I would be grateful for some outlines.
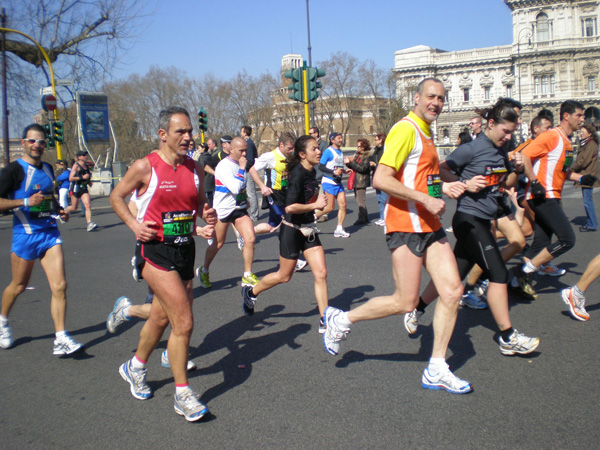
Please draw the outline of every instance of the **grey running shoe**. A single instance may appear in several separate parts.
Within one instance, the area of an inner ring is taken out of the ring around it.
[[[350,331],[350,329],[339,326],[336,320],[343,311],[332,307],[327,307],[324,313],[324,320],[326,325],[326,329],[323,335],[323,343],[326,351],[332,355],[337,355],[340,347],[340,341],[345,338]]]
[[[441,372],[436,376],[432,376],[427,367],[424,371],[422,377],[422,387],[426,389],[435,390],[445,390],[451,393],[458,394],[465,394],[470,392],[473,390],[472,385],[468,382],[459,378],[452,373],[446,366],[446,370]]]
[[[161,357],[161,363],[162,367],[169,368],[171,367],[167,350],[166,350],[162,352]],[[188,359],[187,366],[187,372],[192,371],[196,369],[197,368],[196,364],[192,361]]]
[[[99,226],[96,223],[92,222],[90,222],[87,227],[87,231],[90,232],[96,229]]]
[[[242,306],[243,310],[246,315],[251,316],[254,314],[254,308],[256,300],[256,297],[252,297],[250,293],[252,290],[252,286],[242,286]]]
[[[130,390],[132,395],[137,399],[144,400],[150,398],[152,394],[151,388],[147,385],[146,380],[147,369],[134,370],[131,365],[131,360],[129,360],[120,366],[119,372],[123,379],[130,384]]]
[[[505,342],[500,336],[499,341],[499,347],[502,354],[510,356],[517,354],[527,354],[536,350],[540,343],[539,338],[528,337],[520,333],[515,328],[508,342]]]
[[[82,348],[82,344],[79,343],[73,340],[67,333],[60,338],[54,340],[53,351],[53,355],[68,355],[72,354],[76,352]]]
[[[0,347],[6,349],[11,347],[13,343],[12,338],[11,330],[9,325],[8,322],[4,325],[0,324]]]
[[[548,264],[542,265],[540,267],[538,273],[541,275],[543,275],[555,277],[559,277],[565,274],[566,273],[566,269],[561,268],[557,266],[550,262],[546,263]]]
[[[239,250],[242,251],[243,251],[244,245],[245,243],[243,237],[240,235],[236,234],[237,245]]]
[[[197,395],[192,390],[188,388],[180,395],[174,394],[174,408],[176,413],[182,416],[184,416],[187,421],[191,422],[199,420],[206,415],[209,411],[205,405],[201,403]]]
[[[478,280],[475,285],[474,288],[474,293],[479,297],[481,297],[485,295],[488,287],[489,285],[489,280]]]
[[[569,311],[572,317],[577,320],[584,321],[588,321],[590,317],[585,308],[585,297],[580,297],[575,295],[573,287],[569,287],[562,290],[561,293],[562,300],[569,306]]]
[[[114,334],[118,326],[123,323],[130,320],[124,314],[124,309],[132,305],[127,297],[122,296],[117,299],[111,312],[108,316],[106,323],[107,329],[109,333]]]
[[[416,309],[415,308],[412,312],[405,314],[404,319],[404,324],[405,328],[409,334],[415,334],[417,330],[419,317],[424,314],[421,312]]]
[[[487,308],[487,304],[483,301],[472,291],[468,291],[467,293],[463,295],[459,303],[460,306],[467,307],[473,309],[483,309]]]

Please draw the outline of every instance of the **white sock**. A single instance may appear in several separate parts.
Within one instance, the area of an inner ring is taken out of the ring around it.
[[[134,355],[133,359],[132,357],[131,363],[133,370],[140,370],[145,368],[146,364],[138,359],[137,356]]]
[[[9,324],[8,323],[8,317],[0,315],[0,324],[5,325]]]
[[[64,331],[57,331],[55,334],[57,340],[61,339],[62,338],[66,335],[66,331],[62,330]]]
[[[208,270],[204,268],[204,266],[201,267],[201,272],[204,273],[208,273]]]
[[[432,357],[431,359],[430,357],[429,367],[428,365],[429,373],[433,376],[438,375],[441,371],[448,367],[444,358],[436,358]]]
[[[352,323],[348,318],[348,312],[344,312],[338,316],[337,319],[337,324],[343,328],[345,328],[349,329]]]
[[[125,319],[130,320],[129,311],[129,309],[132,307],[130,306],[123,309],[123,315]]]
[[[528,261],[527,263],[522,266],[522,271],[525,273],[533,273],[538,271],[539,269],[540,268],[535,266],[530,262],[532,261]]]
[[[337,225],[336,230],[337,231],[341,231],[343,230],[343,226],[341,225]]]
[[[244,272],[243,277],[247,277],[251,275],[253,273],[251,272]]]
[[[187,390],[190,389],[188,385],[184,385],[186,386],[176,386],[176,395],[180,395]]]

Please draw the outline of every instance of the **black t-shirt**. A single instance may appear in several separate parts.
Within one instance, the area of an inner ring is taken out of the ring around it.
[[[297,164],[288,175],[288,183],[285,202],[285,206],[296,204],[307,204],[315,202],[319,193],[319,183],[316,177],[316,173],[315,169],[309,170],[305,169],[301,164]],[[312,223],[314,220],[314,213],[313,211],[302,214],[290,214],[286,213],[285,217],[287,221],[297,225]]]

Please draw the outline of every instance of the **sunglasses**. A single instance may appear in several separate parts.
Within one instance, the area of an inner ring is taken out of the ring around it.
[[[46,146],[47,142],[45,139],[35,140],[37,139],[25,139],[25,142],[30,143],[28,144],[33,145],[36,143],[41,146]]]

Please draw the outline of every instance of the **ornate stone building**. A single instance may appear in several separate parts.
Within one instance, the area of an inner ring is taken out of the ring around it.
[[[528,124],[541,108],[548,108],[555,112],[555,123],[558,119],[558,110],[561,102],[570,99],[581,101],[587,108],[600,106],[600,38],[598,31],[599,1],[582,0],[504,0],[512,15],[513,29],[513,44],[509,45],[458,51],[446,51],[421,45],[397,51],[393,71],[397,77],[398,92],[405,92],[408,101],[419,81],[425,77],[434,76],[442,80],[447,90],[447,100],[442,114],[436,124],[436,140],[440,144],[447,135],[453,145],[456,140],[458,133],[468,126],[470,118],[475,115],[474,110],[493,104],[498,97],[510,97],[522,101],[524,108],[522,115],[524,124]],[[525,136],[528,131],[524,125],[522,132]]]

